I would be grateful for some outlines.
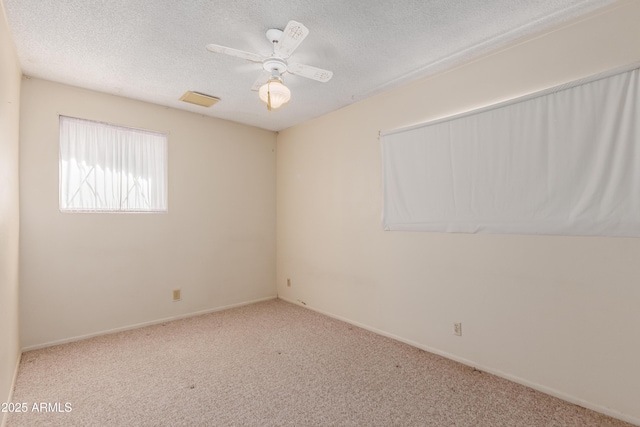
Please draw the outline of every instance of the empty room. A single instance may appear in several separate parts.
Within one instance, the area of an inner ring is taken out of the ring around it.
[[[390,425],[433,426],[640,426],[640,25],[640,0],[503,0],[363,2],[152,1],[0,0],[0,426]]]

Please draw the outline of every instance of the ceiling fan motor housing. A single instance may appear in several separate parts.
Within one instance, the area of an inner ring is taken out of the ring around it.
[[[287,70],[287,65],[286,61],[280,58],[275,57],[271,57],[264,60],[263,64],[263,68],[271,74],[273,75],[275,70],[279,76]]]

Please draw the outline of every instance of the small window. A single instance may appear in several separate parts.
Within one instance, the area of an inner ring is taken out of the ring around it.
[[[60,186],[59,193],[60,211],[65,212],[167,212],[167,138],[165,134],[118,126],[75,118],[60,116]]]

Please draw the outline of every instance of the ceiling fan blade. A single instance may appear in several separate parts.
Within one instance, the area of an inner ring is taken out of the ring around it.
[[[266,72],[263,72],[256,80],[253,84],[251,88],[252,91],[259,91],[260,87],[267,83],[270,77],[270,74]]]
[[[225,54],[231,56],[255,62],[262,62],[265,58],[260,55],[239,50],[235,49],[214,44],[209,44],[205,47],[211,52]]]
[[[321,82],[328,82],[334,74],[330,71],[314,67],[308,65],[298,64],[288,64],[287,71],[292,74],[312,79]]]
[[[288,58],[299,45],[306,37],[309,33],[309,30],[302,24],[293,20],[288,22],[279,41],[274,45],[274,52],[279,56],[283,58]]]

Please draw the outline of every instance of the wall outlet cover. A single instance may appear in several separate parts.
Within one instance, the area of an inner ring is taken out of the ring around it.
[[[453,333],[458,336],[462,336],[462,323],[454,323]]]

